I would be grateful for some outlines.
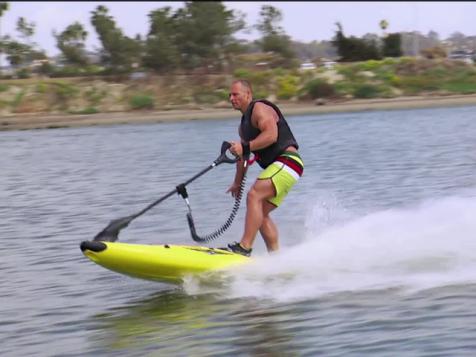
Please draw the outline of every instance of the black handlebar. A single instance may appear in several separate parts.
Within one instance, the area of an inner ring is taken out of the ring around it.
[[[231,144],[229,142],[225,141],[222,144],[221,149],[221,153],[220,155],[214,162],[215,165],[218,165],[222,163],[228,163],[232,164],[237,162],[239,159],[239,157],[237,157],[231,158],[226,155],[226,153],[231,146]]]

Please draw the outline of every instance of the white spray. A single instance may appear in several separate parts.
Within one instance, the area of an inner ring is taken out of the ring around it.
[[[231,271],[227,279],[227,287],[218,292],[231,298],[240,297],[268,298],[280,301],[290,301],[313,298],[329,293],[390,288],[422,289],[476,281],[476,197],[448,197],[441,199],[426,201],[415,207],[382,211],[351,219],[344,223],[342,218],[351,216],[348,212],[344,212],[335,204],[317,204],[310,209],[306,224],[308,238],[296,246],[287,248],[276,254],[256,256],[253,263]],[[191,293],[206,293],[210,290],[197,288],[196,284],[189,282],[184,288]],[[320,223],[327,216],[328,224]],[[341,217],[332,222],[332,216]]]

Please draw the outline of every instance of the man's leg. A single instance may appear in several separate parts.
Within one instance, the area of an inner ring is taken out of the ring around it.
[[[263,205],[263,222],[259,230],[266,244],[268,252],[276,251],[279,249],[278,236],[278,231],[276,226],[269,215],[269,213],[277,207],[266,200]]]
[[[241,240],[240,244],[243,248],[248,249],[252,247],[257,231],[260,230],[269,252],[278,250],[279,246],[278,241],[278,232],[276,226],[269,216],[269,213],[274,209],[279,206],[290,190],[298,180],[302,173],[303,169],[303,162],[297,154],[292,155],[288,153],[282,155],[288,164],[286,165],[280,162],[276,162],[270,165],[261,173],[248,194],[247,201],[247,208],[245,226],[245,231]]]
[[[243,236],[240,243],[245,249],[250,249],[253,245],[254,240],[259,229],[262,227],[265,215],[264,207],[267,199],[275,196],[275,189],[271,179],[258,179],[254,184],[248,193],[247,198],[247,209],[245,221],[245,228]]]

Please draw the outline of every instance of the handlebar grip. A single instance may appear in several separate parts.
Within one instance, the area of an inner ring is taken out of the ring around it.
[[[231,158],[226,155],[226,153],[231,146],[231,145],[229,142],[225,141],[223,141],[221,148],[221,155],[215,160],[215,164],[228,163],[235,163],[240,159],[237,157]]]

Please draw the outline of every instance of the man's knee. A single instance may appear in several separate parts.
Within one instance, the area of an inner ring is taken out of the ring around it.
[[[263,225],[274,225],[274,223],[269,215],[269,213],[267,213],[263,212]]]
[[[257,180],[253,185],[250,190],[248,194],[252,196],[252,198],[262,199],[272,198],[275,194],[274,186],[271,180]]]
[[[247,202],[253,202],[262,200],[261,195],[257,189],[253,186],[249,191],[247,195]]]

